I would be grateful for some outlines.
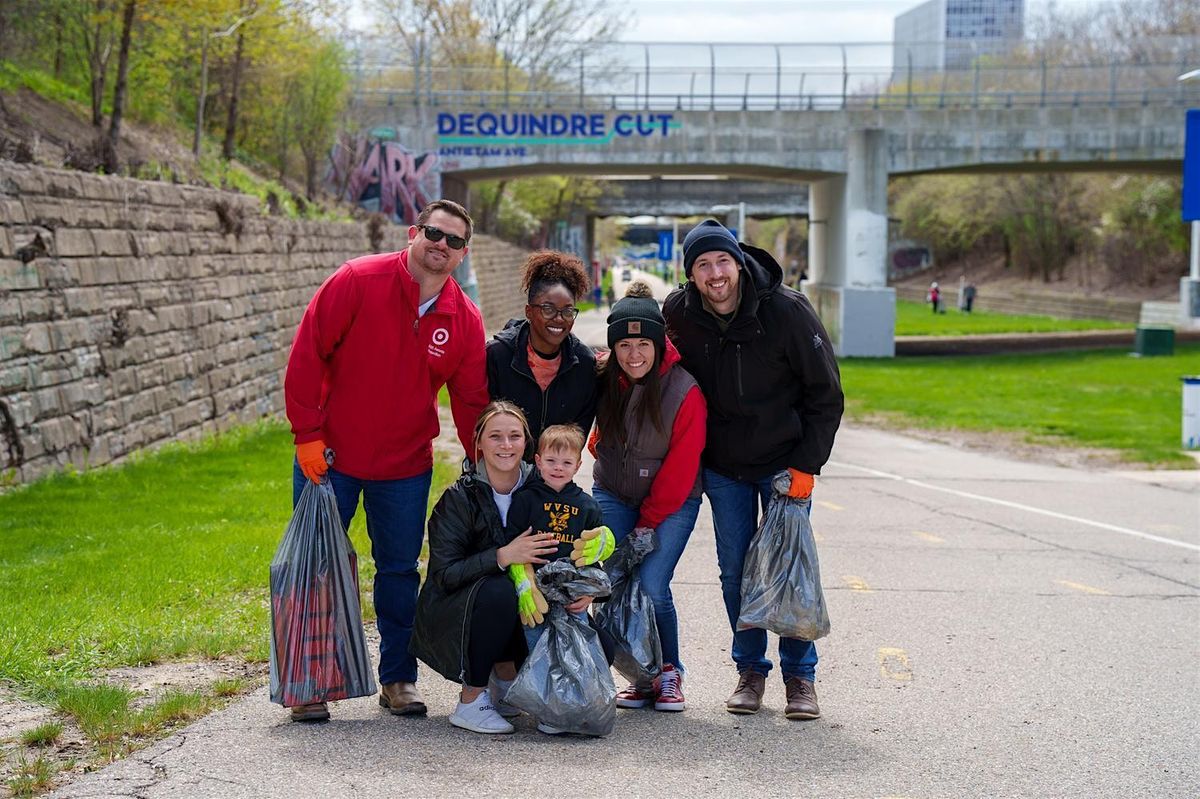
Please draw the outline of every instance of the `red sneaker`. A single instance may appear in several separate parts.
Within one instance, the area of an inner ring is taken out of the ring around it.
[[[655,709],[659,711],[676,712],[683,711],[687,708],[682,690],[682,677],[672,664],[664,664],[663,670],[659,679],[659,692],[654,705]]]
[[[655,701],[657,691],[652,687],[640,687],[635,684],[631,684],[616,695],[616,706],[622,708],[642,708]]]

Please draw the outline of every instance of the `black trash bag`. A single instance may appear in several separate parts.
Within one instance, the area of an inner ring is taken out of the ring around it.
[[[773,495],[766,512],[749,546],[744,564],[741,591],[741,610],[737,624],[738,629],[762,628],[786,637],[812,641],[830,633],[830,622],[821,586],[817,551],[809,517],[810,499],[794,499],[786,495],[789,475],[785,472],[775,478]]]
[[[296,507],[270,567],[272,637],[270,643],[270,700],[288,707],[372,695],[377,691],[364,633],[359,597],[356,553],[340,522],[334,491],[326,479],[319,485],[306,480]]]
[[[642,584],[639,563],[656,548],[656,533],[651,532],[640,535],[630,534],[624,539],[603,567],[613,585],[609,600],[596,606],[593,616],[598,627],[609,634],[616,642],[613,664],[621,675],[638,687],[649,687],[662,671],[661,642],[657,628],[652,600]]]
[[[606,736],[612,732],[616,716],[616,688],[597,633],[587,622],[567,613],[565,605],[583,596],[603,597],[610,593],[608,577],[601,569],[594,567],[577,567],[566,558],[546,565],[535,574],[538,586],[551,606],[546,619],[547,628],[526,660],[505,697],[505,702],[526,711],[540,722],[566,732],[592,736]]]

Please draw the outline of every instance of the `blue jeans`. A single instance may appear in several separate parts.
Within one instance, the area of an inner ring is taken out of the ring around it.
[[[760,508],[764,511],[771,497],[771,476],[755,481],[738,481],[706,468],[703,473],[704,490],[709,499],[712,511],[722,592],[733,635],[732,657],[740,673],[750,670],[767,675],[773,664],[767,657],[767,632],[762,629],[737,630],[737,624],[741,603],[741,585],[744,560],[758,523]],[[780,666],[785,679],[796,676],[813,681],[818,658],[815,644],[810,641],[781,637],[779,643]]]
[[[399,480],[365,480],[346,475],[331,468],[328,473],[336,498],[342,524],[348,530],[361,494],[372,555],[376,568],[373,593],[378,629],[381,638],[379,675],[380,683],[416,682],[418,664],[409,651],[419,585],[418,560],[422,546],[432,471]],[[297,502],[306,479],[297,465],[293,467],[293,505]]]
[[[656,623],[661,643],[663,662],[673,664],[683,674],[684,668],[679,655],[679,639],[677,614],[670,586],[674,571],[694,528],[700,506],[700,498],[687,499],[680,508],[661,522],[656,529],[657,547],[640,565],[641,581],[653,603]],[[594,486],[592,494],[602,509],[604,523],[612,530],[618,543],[631,533],[638,520],[639,508],[626,505],[610,493]]]

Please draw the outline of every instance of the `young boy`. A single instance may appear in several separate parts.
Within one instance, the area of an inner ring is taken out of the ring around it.
[[[587,540],[597,542],[585,548],[586,566],[595,563],[610,555],[615,543],[611,532],[602,527],[602,512],[596,500],[576,485],[573,480],[581,465],[584,434],[577,425],[561,424],[547,427],[539,438],[535,462],[542,479],[530,481],[514,494],[507,518],[506,533],[510,541],[530,527],[534,533],[550,532],[559,543],[558,551],[548,559],[572,558],[573,550],[585,531],[601,528],[600,535]]]
[[[558,549],[547,561],[568,558],[580,565],[594,565],[608,557],[615,547],[615,537],[602,522],[602,512],[597,501],[572,482],[580,467],[585,438],[582,430],[573,423],[548,426],[539,438],[535,464],[542,479],[529,481],[515,492],[507,515],[506,536],[510,541],[530,527],[534,533],[549,532],[558,540]],[[530,653],[546,629],[545,619],[533,615],[532,576],[517,576],[523,567],[515,565],[508,568],[517,590]],[[589,623],[587,608],[592,603],[592,597],[585,597],[567,606],[567,610]],[[614,649],[613,642],[603,633],[598,637],[606,658],[611,665]],[[538,730],[551,735],[563,732],[546,724],[538,724]],[[496,680],[496,690],[502,697],[511,684]],[[498,708],[503,715],[506,711],[519,712],[500,701]]]

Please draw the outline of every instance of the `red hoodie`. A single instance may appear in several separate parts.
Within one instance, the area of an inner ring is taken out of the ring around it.
[[[297,444],[322,439],[334,450],[337,471],[362,479],[383,480],[400,479],[420,474],[432,468],[432,440],[439,432],[437,393],[448,382],[454,419],[465,451],[470,455],[473,427],[488,398],[485,364],[485,340],[481,313],[452,278],[447,281],[431,310],[418,318],[419,286],[408,270],[406,251],[369,255],[346,262],[320,286],[301,319],[289,358],[285,380],[286,411]]]
[[[666,518],[677,511],[687,499],[695,484],[706,439],[707,406],[699,387],[694,385],[686,394],[676,414],[670,437],[669,450],[654,478],[650,492],[640,505],[637,526],[655,528]],[[664,375],[681,361],[680,354],[668,338],[659,374]],[[589,451],[596,457],[596,445],[602,434],[598,422],[591,434],[588,445]],[[623,373],[620,382],[623,392],[631,386]],[[613,357],[611,352],[600,356],[601,362],[604,357]]]

